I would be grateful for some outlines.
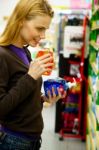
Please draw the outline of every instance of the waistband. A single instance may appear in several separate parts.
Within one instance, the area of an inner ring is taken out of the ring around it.
[[[41,139],[41,135],[37,133],[38,134],[35,133],[30,136],[27,135],[23,133],[19,132],[13,131],[5,127],[0,127],[0,132],[7,134],[12,135],[16,137],[23,138],[30,141],[36,141],[40,139]]]

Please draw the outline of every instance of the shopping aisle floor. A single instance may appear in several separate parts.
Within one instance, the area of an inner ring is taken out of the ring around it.
[[[73,149],[78,150],[86,150],[85,143],[78,139],[73,139],[67,138],[63,141],[59,141],[59,134],[57,134],[54,132],[55,116],[55,105],[47,108],[45,108],[43,109],[43,113],[44,125],[45,125],[42,136],[42,146],[41,150],[75,150]]]

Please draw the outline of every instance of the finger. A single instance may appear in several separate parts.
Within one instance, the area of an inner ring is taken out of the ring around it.
[[[47,93],[49,98],[50,100],[52,96],[51,97],[51,93],[49,89]]]
[[[53,86],[52,88],[53,98],[57,97],[56,96],[55,90]]]
[[[42,60],[41,59],[41,63],[46,64],[44,63],[53,62],[53,57],[51,56],[49,57]]]
[[[35,59],[31,61],[31,64],[33,64],[37,62],[39,60]]]
[[[53,67],[54,63],[47,63],[43,65],[46,69],[48,67]]]
[[[42,60],[47,58],[51,56],[51,54],[49,52],[48,54],[44,54],[44,55],[37,58],[40,60]]]
[[[43,96],[44,102],[48,102],[48,98],[45,96]]]
[[[62,95],[59,88],[57,88],[58,92],[58,95],[61,99]]]
[[[67,93],[65,90],[62,96],[62,98],[65,98]]]
[[[38,68],[39,72],[43,73],[46,72],[51,72],[52,70],[52,68],[48,68],[48,67],[45,68],[44,66],[40,66],[39,70]]]

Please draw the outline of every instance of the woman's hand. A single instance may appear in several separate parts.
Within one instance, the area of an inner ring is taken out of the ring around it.
[[[50,54],[46,54],[42,56],[37,58],[33,61],[30,63],[28,74],[34,78],[36,80],[40,77],[41,77],[42,74],[47,71],[49,72],[53,69],[48,68],[50,67],[53,68],[54,64],[55,63],[51,63],[49,62],[53,60],[53,58]]]
[[[51,94],[50,91],[48,91],[48,97],[45,96],[43,96],[43,100],[44,102],[47,102],[51,104],[53,104],[58,101],[58,100],[66,97],[66,91],[65,90],[63,94],[61,94],[60,90],[59,90],[59,88],[56,89],[58,90],[58,96],[56,96],[54,88],[52,88],[52,95]],[[53,96],[52,96],[53,95]]]

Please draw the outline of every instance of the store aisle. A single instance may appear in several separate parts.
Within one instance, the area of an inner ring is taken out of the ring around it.
[[[85,144],[85,143],[78,139],[66,139],[63,141],[59,141],[59,135],[54,132],[54,128],[55,114],[55,104],[54,106],[46,108],[43,109],[43,113],[44,123],[45,125],[44,130],[42,135],[43,143],[42,141],[42,146],[41,150],[74,150],[75,147],[75,150],[84,150],[86,149]]]

